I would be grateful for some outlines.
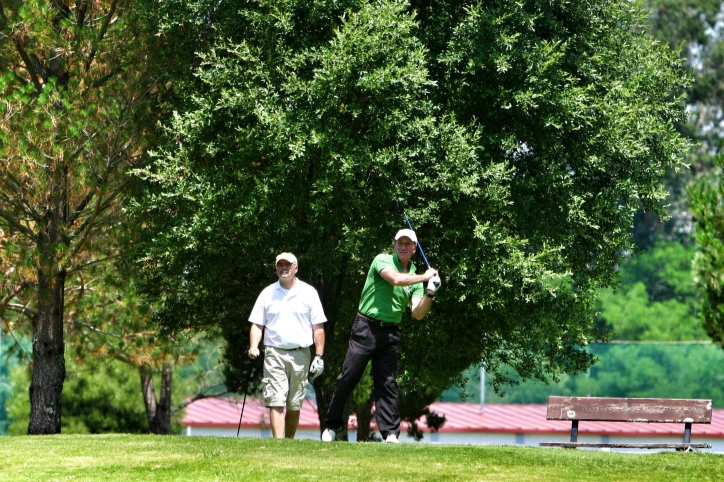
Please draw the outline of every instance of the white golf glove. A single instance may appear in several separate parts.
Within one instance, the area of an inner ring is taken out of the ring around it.
[[[433,295],[436,294],[436,293],[439,288],[441,284],[441,279],[439,275],[435,275],[428,281],[427,288],[426,288],[428,293]]]
[[[314,380],[320,375],[321,375],[324,369],[324,363],[322,355],[317,354],[313,360],[310,366],[309,372],[309,376],[310,380]]]

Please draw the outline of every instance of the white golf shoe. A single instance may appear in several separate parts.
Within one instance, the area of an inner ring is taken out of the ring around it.
[[[396,435],[394,434],[389,434],[385,440],[385,443],[400,443]]]
[[[324,442],[331,442],[336,440],[336,431],[332,429],[326,428],[322,434],[321,439]]]

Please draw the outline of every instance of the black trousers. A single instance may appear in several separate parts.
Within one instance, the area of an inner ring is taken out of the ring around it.
[[[326,418],[326,427],[337,431],[343,424],[343,415],[346,402],[361,378],[370,359],[372,360],[372,370],[377,423],[381,435],[384,439],[390,434],[400,435],[400,418],[398,404],[399,394],[396,379],[398,352],[398,343],[401,337],[399,326],[394,324],[383,326],[368,321],[358,314],[355,318],[348,349],[341,373],[336,381],[336,387],[329,406]]]

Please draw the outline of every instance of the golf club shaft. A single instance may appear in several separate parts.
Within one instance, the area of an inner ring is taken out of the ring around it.
[[[247,381],[246,388],[242,405],[242,407],[240,419],[237,431],[237,437],[239,436],[241,424],[242,422],[245,405],[247,394],[249,387],[251,378],[252,370],[252,366],[250,363],[249,368],[249,373]]]
[[[418,239],[417,244],[417,245],[424,260],[428,268],[430,268],[430,264],[427,259],[424,252],[423,248],[421,244]],[[416,231],[415,230],[410,221],[405,211],[403,209],[403,214],[409,227],[412,231]]]

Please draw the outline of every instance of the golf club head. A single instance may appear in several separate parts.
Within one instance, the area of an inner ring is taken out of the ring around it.
[[[398,214],[403,214],[404,212],[404,207],[401,201],[397,200],[394,200],[392,205],[393,211],[397,213]]]

